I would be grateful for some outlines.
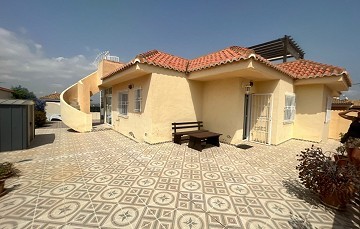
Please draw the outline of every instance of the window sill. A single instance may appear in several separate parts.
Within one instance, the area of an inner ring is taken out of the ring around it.
[[[293,121],[283,121],[283,125],[293,124],[295,122]]]
[[[118,117],[125,118],[123,119],[128,119],[129,118],[128,115],[118,114]]]

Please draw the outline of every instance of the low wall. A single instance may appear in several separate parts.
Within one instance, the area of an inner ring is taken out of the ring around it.
[[[340,110],[332,110],[331,113],[331,117],[329,129],[329,135],[328,137],[332,139],[340,139],[340,133],[346,133],[351,123],[351,121],[343,118],[338,115],[338,114],[343,111]]]
[[[91,112],[92,116],[92,119],[95,120],[100,120],[100,112]]]

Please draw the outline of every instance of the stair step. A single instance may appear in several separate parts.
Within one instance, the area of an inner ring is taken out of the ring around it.
[[[78,105],[70,105],[73,107],[78,110],[80,110],[80,106]]]

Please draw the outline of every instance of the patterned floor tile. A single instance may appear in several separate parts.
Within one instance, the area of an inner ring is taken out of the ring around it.
[[[240,219],[242,223],[246,229],[274,229],[278,228],[271,219],[259,219],[255,217],[240,217]]]
[[[106,228],[141,228],[144,224],[154,221],[152,220],[142,219],[147,209],[143,206],[137,206],[131,205],[119,204],[113,211],[111,215],[102,222],[101,227]]]
[[[33,224],[33,222],[28,220],[22,219],[17,219],[19,218],[13,219],[8,219],[0,218],[0,224],[2,229],[6,229],[23,228],[31,228],[31,227]],[[36,228],[35,226],[34,228]]]
[[[178,192],[163,191],[155,190],[153,194],[151,199],[147,205],[147,206],[160,207],[165,207],[175,209],[177,204],[178,194]]]
[[[207,217],[206,213],[194,212],[190,211],[176,210],[174,220],[174,228],[185,229],[190,229],[211,228],[224,228],[221,224],[214,220],[209,222],[208,215]]]
[[[0,197],[0,225],[5,228],[187,228],[289,228],[290,213],[306,218],[313,227],[322,228],[358,228],[360,211],[350,206],[348,212],[335,212],[321,205],[317,197],[311,194],[299,184],[295,167],[298,163],[295,154],[315,143],[291,140],[277,146],[270,146],[248,143],[254,147],[244,150],[224,143],[219,147],[207,147],[201,152],[188,148],[186,144],[178,145],[170,142],[153,145],[138,143],[112,130],[106,130],[80,134],[72,132],[55,122],[55,127],[36,129],[36,135],[52,134],[56,136],[53,144],[42,144],[37,141],[37,147],[13,152],[4,152],[0,154],[0,160],[13,161],[22,172],[22,176],[7,180],[6,185],[9,194]],[[317,144],[325,150],[334,150],[339,144],[335,141]]]
[[[232,204],[230,197],[224,195],[220,196],[221,195],[210,195],[206,194],[205,197],[207,208],[207,212],[212,213],[217,213],[222,214],[220,213],[227,214],[236,214],[236,211],[233,205]]]

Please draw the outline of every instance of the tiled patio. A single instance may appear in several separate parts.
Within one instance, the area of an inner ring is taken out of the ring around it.
[[[256,144],[249,144],[255,147],[244,150],[223,143],[220,147],[207,148],[200,152],[188,148],[186,144],[180,145],[169,143],[150,145],[133,141],[112,130],[105,130],[82,134],[72,132],[58,123],[52,128],[36,129],[36,138],[31,149],[20,151],[0,153],[0,161],[15,161],[23,176],[5,181],[10,193],[0,198],[0,228],[186,228],[190,229],[209,228],[290,228],[290,211],[293,215],[305,217],[314,228],[359,228],[359,206],[350,207],[347,212],[339,213],[324,207],[315,197],[310,194],[297,183],[296,154],[314,143],[292,140],[278,146],[268,146]],[[340,144],[334,141],[329,141],[325,144],[316,144],[328,150],[333,150]]]

